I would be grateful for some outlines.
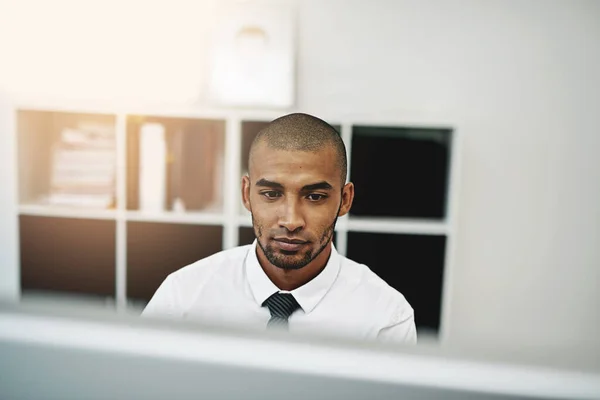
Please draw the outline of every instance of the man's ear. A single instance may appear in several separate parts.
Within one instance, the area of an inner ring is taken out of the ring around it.
[[[250,199],[250,178],[246,175],[242,177],[241,185],[242,195],[242,200],[245,208],[250,212],[252,212],[251,208]]]
[[[347,214],[351,208],[353,202],[354,196],[354,187],[353,183],[349,182],[343,187],[342,192],[342,199],[340,208],[338,216],[342,216]]]

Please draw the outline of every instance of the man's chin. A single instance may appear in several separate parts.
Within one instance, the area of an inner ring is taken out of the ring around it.
[[[297,256],[283,255],[279,255],[273,260],[272,264],[281,269],[288,270],[297,270],[302,268],[308,264],[302,257]]]
[[[298,270],[309,264],[312,260],[311,253],[305,249],[293,250],[294,251],[285,250],[269,244],[263,248],[261,243],[259,243],[264,254],[269,262],[277,268],[285,270]]]

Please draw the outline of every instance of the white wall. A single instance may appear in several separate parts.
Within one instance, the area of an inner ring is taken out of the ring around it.
[[[457,257],[452,276],[449,341],[495,343],[500,346],[516,344],[538,347],[569,348],[594,343],[599,354],[600,341],[600,291],[600,163],[596,153],[600,147],[600,2],[525,2],[521,1],[401,2],[320,2],[314,1],[303,7],[304,30],[300,58],[300,102],[309,109],[339,113],[376,115],[384,113],[442,115],[458,121],[464,144],[459,211],[460,217]]]
[[[522,1],[512,0],[408,1],[306,0],[299,3],[300,36],[298,66],[298,103],[301,110],[329,116],[376,119],[408,117],[456,122],[463,139],[457,254],[451,278],[448,344],[517,347],[540,353],[551,351],[600,354],[600,291],[600,162],[596,156],[600,142],[600,1]],[[15,41],[4,39],[4,44],[25,61],[7,66],[21,77],[11,82],[24,92],[66,97],[109,98],[118,91],[118,100],[144,102],[162,87],[175,98],[191,99],[202,84],[204,41],[212,1],[200,11],[184,2],[167,2],[150,16],[137,16],[135,6],[105,5],[90,13],[70,3],[69,21],[76,21],[75,37],[64,27],[60,34],[52,34],[53,18],[37,18],[35,26],[43,25],[42,33],[18,22],[29,15],[25,7],[19,10],[20,19],[11,18]],[[89,25],[94,33],[103,23],[103,18],[112,21],[112,34],[96,35],[82,29]],[[59,49],[59,58],[48,57],[56,43],[69,43]],[[150,62],[164,54],[171,60],[158,67]],[[77,47],[81,40],[94,45],[92,49]],[[75,72],[102,65],[72,79]],[[40,51],[23,52],[21,44]],[[71,92],[63,89],[71,79]],[[89,17],[78,21],[77,12]],[[102,18],[88,19],[101,11]],[[113,65],[115,55],[121,62]]]
[[[600,31],[600,2],[588,1],[350,1],[314,1],[303,3],[299,77],[300,105],[316,112],[371,116],[395,114],[434,116],[457,122],[463,141],[457,258],[450,278],[452,282],[448,337],[450,343],[492,343],[498,346],[521,345],[541,351],[583,349],[591,343],[600,355],[600,194]]]

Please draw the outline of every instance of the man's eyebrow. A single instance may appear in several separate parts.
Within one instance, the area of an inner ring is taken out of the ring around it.
[[[317,190],[329,190],[333,189],[332,185],[325,181],[324,181],[316,183],[307,185],[306,185],[302,187],[301,191],[305,192]]]
[[[284,188],[282,184],[276,182],[270,181],[266,179],[262,178],[263,179],[259,179],[256,183],[256,186],[267,187],[277,189],[282,189]]]

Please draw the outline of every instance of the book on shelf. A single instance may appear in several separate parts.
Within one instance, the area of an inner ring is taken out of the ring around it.
[[[166,171],[165,164],[167,155],[166,150],[166,146],[165,127],[159,123],[145,123],[140,127],[139,152],[139,210],[145,212],[157,212],[164,211],[165,207],[166,187]]]
[[[52,157],[50,191],[45,203],[49,205],[94,208],[109,208],[114,205],[115,191],[116,155],[114,130],[110,125],[82,123],[74,127],[69,127],[62,130],[59,139],[52,148]]]

